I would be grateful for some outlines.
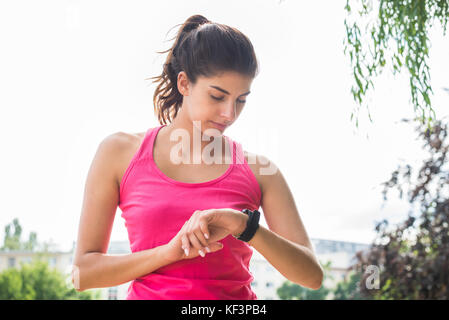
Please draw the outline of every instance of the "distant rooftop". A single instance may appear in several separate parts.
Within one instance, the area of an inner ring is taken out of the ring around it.
[[[349,253],[354,254],[358,251],[368,249],[370,246],[370,244],[359,243],[355,242],[342,241],[322,239],[318,239],[312,238],[311,241],[315,249],[316,254],[321,254],[339,252],[345,252]]]

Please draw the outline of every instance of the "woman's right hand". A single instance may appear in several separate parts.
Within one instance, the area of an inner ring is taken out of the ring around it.
[[[182,237],[185,233],[189,225],[189,220],[187,220],[182,227],[178,232],[170,241],[167,245],[168,251],[168,258],[172,261],[177,261],[187,259],[191,259],[200,256],[199,249],[203,249],[202,250],[204,254],[215,252],[223,248],[223,244],[217,241],[209,243],[204,237],[201,238],[197,237],[198,241],[202,246],[197,248],[193,247],[189,251],[185,252],[182,241]],[[209,248],[210,252],[205,250],[205,246]]]

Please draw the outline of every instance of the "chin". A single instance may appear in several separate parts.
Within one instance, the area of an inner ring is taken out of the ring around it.
[[[207,128],[203,133],[203,135],[211,137],[222,137],[223,135],[223,133],[216,129],[212,128]]]
[[[218,129],[212,125],[208,125],[208,126],[204,128],[203,133],[204,135],[212,137],[220,137],[223,135],[223,131],[219,129]]]

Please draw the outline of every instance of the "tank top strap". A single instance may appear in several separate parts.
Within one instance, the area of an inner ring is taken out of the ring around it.
[[[232,143],[233,147],[232,149],[233,151],[233,164],[244,164],[245,162],[243,150],[241,143],[232,140],[231,138],[227,137]]]
[[[153,156],[153,151],[155,138],[159,130],[166,125],[159,125],[161,126],[152,127],[148,129],[145,135],[144,139],[142,143],[141,150],[140,158],[150,158],[150,160]]]
[[[233,141],[234,147],[234,158],[235,170],[233,170],[235,176],[238,176],[239,183],[245,181],[248,183],[240,189],[242,190],[246,190],[248,195],[251,194],[251,200],[255,205],[254,209],[258,209],[257,204],[260,206],[261,197],[262,195],[258,180],[257,179],[245,157],[243,148],[242,144],[236,141]],[[245,178],[241,177],[245,176]]]
[[[232,140],[229,136],[223,135],[223,136],[225,139],[225,144],[226,148],[225,149],[227,153],[228,151],[226,150],[230,150],[232,159],[232,163],[230,164],[233,166],[235,164],[238,157],[236,155],[236,148],[237,142]]]
[[[235,149],[234,162],[236,164],[244,164],[245,162],[245,157],[243,153],[243,149],[242,144],[236,141],[234,141],[234,147],[235,145],[234,151]]]

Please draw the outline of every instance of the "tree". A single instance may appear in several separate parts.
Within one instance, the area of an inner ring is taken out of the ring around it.
[[[277,290],[277,294],[281,300],[325,300],[327,296],[331,290],[322,285],[318,290],[314,290],[307,288],[305,288],[299,285],[287,280]],[[329,273],[331,263],[329,260],[326,264],[322,264],[324,272],[324,275],[323,284],[327,278],[334,279]]]
[[[89,291],[77,292],[73,287],[68,285],[66,277],[55,269],[50,268],[46,262],[37,258],[30,263],[22,264],[20,268],[10,268],[0,273],[0,300],[83,300],[100,299],[100,291],[93,292]]]
[[[356,85],[351,88],[352,95],[359,107],[369,88],[374,88],[371,78],[381,73],[388,60],[393,64],[393,75],[405,68],[409,71],[410,79],[410,86],[412,102],[415,112],[419,107],[422,111],[421,121],[424,125],[425,115],[425,110],[428,109],[429,115],[426,128],[431,129],[431,123],[436,120],[434,111],[431,105],[430,93],[433,93],[430,83],[430,72],[427,60],[429,56],[429,45],[428,32],[437,19],[443,26],[443,35],[446,35],[446,28],[449,15],[449,0],[382,0],[375,5],[379,5],[374,10],[372,0],[359,0],[353,1],[347,0],[345,8],[347,16],[344,22],[346,29],[346,36],[344,40],[344,53],[349,55]],[[355,113],[351,113],[352,120]],[[356,124],[358,128],[358,115]]]
[[[384,183],[383,197],[386,201],[389,189],[398,188],[401,200],[403,196],[403,185],[408,186],[408,199],[411,204],[419,203],[419,211],[416,215],[411,211],[406,219],[396,226],[388,228],[389,222],[385,219],[376,225],[377,236],[367,253],[357,253],[357,263],[352,267],[362,274],[368,265],[375,265],[379,267],[379,289],[369,289],[364,285],[360,285],[360,291],[376,299],[449,299],[449,232],[449,169],[447,165],[447,156],[449,145],[445,140],[447,136],[447,125],[438,120],[431,129],[423,128],[421,123],[416,129],[418,135],[424,142],[423,148],[431,153],[417,173],[417,178],[413,177],[413,169],[411,165],[399,166],[392,174],[391,178]],[[367,278],[368,274],[363,274],[361,284]],[[404,123],[411,120],[403,119]]]
[[[22,228],[19,222],[18,218],[14,218],[11,224],[6,225],[5,230],[3,246],[0,249],[0,251],[21,250],[26,250],[33,251],[38,248],[37,236],[36,232],[30,232],[28,241],[24,242],[21,241]],[[14,231],[11,231],[13,227]]]
[[[333,291],[334,296],[333,300],[359,300],[370,299],[362,295],[359,290],[361,277],[361,273],[350,272],[348,276],[350,279],[338,282],[336,287]]]
[[[47,299],[80,299],[84,300],[99,299],[100,295],[100,291],[91,291],[77,292],[73,287],[71,280],[71,275],[64,275],[57,270],[49,267],[47,261],[50,243],[45,242],[42,244],[38,243],[36,232],[31,232],[28,241],[21,242],[22,228],[16,217],[12,222],[5,227],[5,231],[4,242],[0,250],[5,251],[21,250],[33,252],[33,260],[29,263],[21,263],[20,268],[9,268],[0,273],[0,299],[7,300],[16,299],[27,300],[34,299],[38,300]]]

